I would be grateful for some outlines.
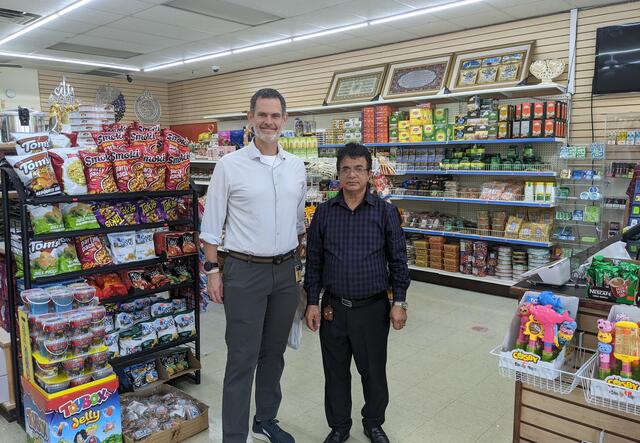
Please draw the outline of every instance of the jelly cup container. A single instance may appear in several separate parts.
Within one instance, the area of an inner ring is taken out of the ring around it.
[[[44,333],[43,324],[46,321],[57,318],[61,318],[58,314],[52,313],[49,313],[41,315],[35,317],[34,322],[35,328],[39,335],[44,337]]]
[[[82,375],[74,378],[69,381],[69,387],[75,387],[83,385],[88,383],[92,381],[92,377],[91,373],[86,375]]]
[[[65,355],[69,347],[69,339],[62,337],[50,339],[44,338],[41,343],[41,354],[45,357],[52,359],[59,359]]]
[[[49,312],[49,305],[50,297],[49,293],[41,289],[37,288],[35,289],[31,289],[25,290],[21,292],[21,297],[23,301],[27,306],[30,314],[37,315],[45,314]]]
[[[91,320],[94,325],[98,325],[103,323],[104,319],[106,316],[106,308],[103,306],[94,306],[84,309],[84,311],[90,313],[92,320]]]
[[[109,351],[103,351],[91,355],[87,358],[90,366],[94,371],[97,370],[103,369],[107,364],[109,356]]]
[[[59,372],[59,367],[58,363],[52,363],[48,364],[42,363],[38,363],[34,358],[35,366],[35,370],[37,374],[44,378],[51,378],[57,376]]]
[[[88,353],[92,343],[93,335],[90,333],[86,333],[75,337],[71,339],[71,351],[75,356],[83,355]]]
[[[73,336],[76,336],[87,333],[92,323],[92,315],[88,312],[83,311],[79,311],[73,313],[69,318],[70,331]]]
[[[77,306],[80,307],[87,306],[91,304],[95,298],[96,290],[95,288],[89,285],[82,285],[84,286],[79,286],[72,289],[74,293],[74,299]]]
[[[70,384],[70,383],[71,382],[67,381],[56,383],[47,383],[46,380],[40,379],[40,383],[42,387],[47,393],[51,394],[59,392],[69,388]]]
[[[113,369],[110,367],[106,367],[101,369],[92,372],[92,376],[93,380],[98,380],[107,377],[112,374],[113,374]]]
[[[59,313],[71,311],[73,309],[74,291],[67,289],[59,289],[55,290],[49,290],[49,294],[53,303],[55,311]]]
[[[42,328],[43,334],[46,339],[60,338],[65,337],[69,327],[68,319],[61,317],[53,317],[42,321]]]
[[[85,357],[76,357],[62,362],[62,366],[67,375],[71,378],[79,376],[83,371],[85,367]]]

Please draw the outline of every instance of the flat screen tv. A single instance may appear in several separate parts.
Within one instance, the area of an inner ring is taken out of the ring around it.
[[[594,94],[618,93],[640,91],[640,23],[611,26],[597,29],[595,69],[592,86],[592,90]]]

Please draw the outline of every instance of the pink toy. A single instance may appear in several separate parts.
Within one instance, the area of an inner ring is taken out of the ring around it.
[[[525,333],[526,324],[529,318],[530,312],[530,307],[532,304],[528,302],[525,302],[519,306],[517,315],[520,317],[520,325],[519,334],[516,343],[516,348],[521,349],[525,349],[527,342],[527,337]]]
[[[604,379],[611,374],[611,354],[613,351],[613,345],[612,347],[614,325],[612,322],[602,319],[598,319],[597,326],[599,331],[597,336],[598,340],[599,362],[599,367],[598,376],[600,379]]]
[[[538,322],[542,327],[543,334],[542,339],[544,346],[542,354],[542,361],[551,361],[553,358],[553,345],[557,339],[555,335],[556,325],[560,324],[565,321],[573,322],[567,311],[561,314],[557,313],[550,305],[535,305],[530,307],[530,310],[536,322]]]

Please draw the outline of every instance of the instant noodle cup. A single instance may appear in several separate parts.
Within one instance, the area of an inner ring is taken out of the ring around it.
[[[41,343],[41,354],[45,357],[47,357],[53,360],[62,358],[66,353],[69,347],[70,340],[65,337],[59,337],[50,339],[44,338]]]
[[[105,368],[107,364],[109,357],[109,351],[104,351],[89,355],[88,359],[89,366],[93,371]]]
[[[70,331],[73,336],[76,336],[84,334],[88,332],[91,326],[92,322],[92,317],[91,313],[84,311],[74,312],[69,318]]]
[[[70,381],[67,381],[55,383],[47,383],[46,380],[41,379],[40,384],[45,392],[51,394],[59,392],[69,388],[70,384]]]
[[[106,367],[101,369],[95,370],[93,371],[91,376],[94,381],[97,380],[108,377],[109,375],[113,374],[113,369],[110,367]]]
[[[89,305],[95,297],[96,293],[96,289],[89,285],[85,285],[85,286],[72,289],[76,307],[80,307]]]
[[[73,309],[74,293],[72,290],[66,289],[58,289],[60,290],[49,291],[50,296],[54,306],[55,312],[59,313],[71,311]]]
[[[93,340],[93,336],[90,332],[75,337],[71,339],[71,353],[78,356],[87,354],[89,351]]]
[[[49,293],[39,288],[33,289],[28,289],[21,292],[21,297],[23,301],[32,315],[38,315],[45,314],[49,312],[49,302],[50,298]]]
[[[62,367],[67,375],[67,376],[71,378],[79,376],[84,370],[85,366],[85,357],[77,357],[61,362]]]
[[[46,339],[65,338],[69,327],[68,319],[61,317],[54,317],[49,319],[45,319],[42,323],[43,337]]]
[[[91,321],[93,326],[102,325],[106,314],[106,308],[103,306],[95,306],[85,309],[85,312],[91,313]]]
[[[59,363],[40,363],[34,359],[35,365],[35,372],[41,377],[45,378],[49,378],[56,377],[59,372]]]
[[[91,373],[86,375],[82,375],[72,379],[69,382],[69,387],[73,388],[74,387],[80,386],[88,383],[92,381],[92,377]]]
[[[93,326],[90,328],[90,332],[92,335],[92,347],[98,347],[103,346],[105,341],[106,329],[104,325],[100,325],[98,326]]]

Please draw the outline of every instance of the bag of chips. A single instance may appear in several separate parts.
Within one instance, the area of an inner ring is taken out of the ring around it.
[[[98,152],[103,153],[107,152],[107,148],[120,148],[124,147],[128,145],[128,137],[126,131],[109,131],[107,132],[91,132],[92,136],[97,146]]]
[[[93,212],[100,226],[105,227],[125,226],[136,223],[127,223],[128,220],[117,205],[107,202],[101,202],[93,205]]]
[[[136,259],[136,235],[134,231],[130,232],[112,233],[106,234],[109,240],[112,258],[115,264],[120,264],[135,261]]]
[[[27,208],[29,214],[32,228],[35,235],[56,232],[61,232],[65,230],[62,213],[58,207],[54,205],[28,205]]]
[[[162,271],[161,266],[155,266],[146,269],[143,275],[146,280],[150,282],[153,288],[157,288],[165,286],[171,284],[170,280]]]
[[[132,202],[121,202],[116,204],[116,207],[122,216],[126,225],[134,225],[140,223],[136,203]]]
[[[45,151],[50,148],[50,144],[49,133],[43,132],[39,133],[10,133],[16,143],[16,151],[18,155],[27,155]]]
[[[59,240],[54,240],[50,241],[34,241],[30,243],[29,259],[31,274],[34,278],[53,276],[58,274],[58,260],[55,251],[59,244]]]
[[[110,124],[103,124],[102,126],[103,132],[124,132],[128,131],[128,126],[120,123],[114,123]]]
[[[78,256],[82,265],[82,269],[85,270],[103,266],[112,265],[113,261],[108,249],[102,236],[91,235],[93,236],[86,236],[76,237],[75,239]]]
[[[133,269],[129,270],[123,271],[124,278],[126,283],[131,287],[138,290],[146,290],[152,288],[151,283],[144,278],[144,269]]]
[[[140,122],[134,121],[131,125],[132,130],[143,131],[154,131],[158,132],[161,130],[159,124],[154,125],[150,126],[143,126]]]
[[[56,177],[61,186],[64,193],[68,195],[76,195],[87,194],[87,185],[82,161],[77,150],[72,148],[60,148],[48,150]]]
[[[146,184],[146,190],[151,191],[156,191],[165,190],[166,164],[166,154],[164,151],[158,152],[153,148],[148,148],[144,150],[144,166],[143,173]]]
[[[149,349],[155,347],[158,341],[154,323],[153,321],[145,321],[140,323],[135,327],[139,329],[139,334],[141,338],[142,342],[142,346],[143,350]]]
[[[135,146],[129,147],[124,146],[122,147],[109,147],[105,150],[110,156],[113,166],[117,187],[120,192],[138,192],[145,190],[146,184],[143,173],[144,164],[142,156],[143,150],[139,147]]]
[[[5,158],[15,171],[27,190],[32,193],[37,197],[50,195],[61,194],[60,186],[55,177],[50,158],[47,152],[36,153],[36,154],[17,156],[6,156]]]
[[[74,272],[82,270],[81,264],[78,258],[76,249],[72,241],[68,238],[59,239],[59,244],[54,252],[58,259],[58,274],[62,274],[70,272]]]
[[[160,152],[162,147],[160,141],[160,134],[158,131],[146,130],[131,130],[129,134],[130,140],[130,145],[133,147],[139,148],[143,151],[147,150],[150,152]]]
[[[109,353],[109,360],[120,356],[118,343],[119,341],[119,331],[114,331],[112,332],[108,332],[105,337],[105,345],[107,346]]]
[[[158,343],[161,344],[169,343],[178,339],[178,333],[173,316],[172,315],[168,315],[163,317],[155,318],[154,323],[158,338]]]
[[[84,165],[84,171],[89,195],[90,194],[117,193],[118,189],[113,174],[113,166],[107,153],[95,153],[87,151],[78,151]]]
[[[136,254],[137,260],[148,260],[156,257],[155,251],[154,238],[154,230],[142,230],[136,232]]]
[[[194,311],[189,311],[175,315],[174,319],[178,333],[180,338],[187,338],[196,335],[195,320],[195,316]]]
[[[158,203],[157,199],[148,199],[142,199],[137,202],[138,216],[140,223],[157,223],[166,220],[166,215]]]
[[[65,228],[71,230],[75,230],[96,229],[100,227],[90,205],[86,203],[77,202],[73,203],[61,203],[60,206]]]
[[[158,374],[156,368],[155,361],[151,359],[151,361],[139,364],[133,365],[124,369],[124,371],[128,379],[135,389],[138,389],[143,387],[158,380]]]
[[[170,131],[165,130],[164,149],[167,155],[166,190],[185,190],[189,188],[190,168],[190,152],[188,140]]]
[[[181,239],[181,248],[183,254],[193,254],[198,252],[197,244],[198,240],[197,232],[193,231],[183,232]]]
[[[162,214],[166,214],[166,220],[171,221],[178,221],[178,199],[173,197],[167,197],[158,199],[158,207],[162,210]]]
[[[49,141],[50,149],[70,148],[74,146],[77,139],[77,134],[58,133],[54,132],[49,132]]]

